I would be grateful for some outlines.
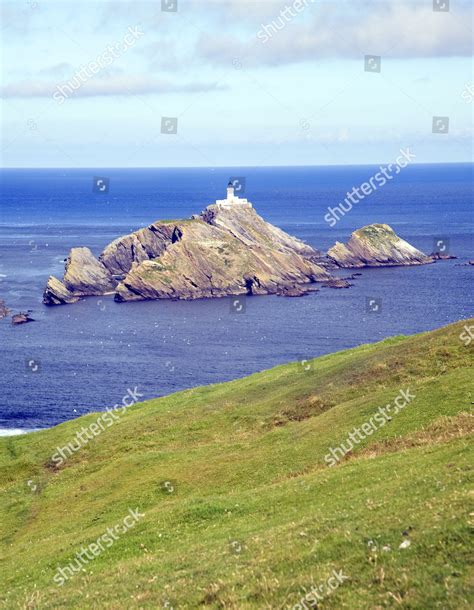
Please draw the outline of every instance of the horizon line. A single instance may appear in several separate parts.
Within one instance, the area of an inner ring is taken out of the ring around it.
[[[77,170],[123,170],[146,169],[223,169],[235,168],[238,169],[246,168],[251,169],[262,168],[305,168],[328,167],[362,167],[383,165],[388,162],[378,162],[356,163],[301,164],[255,165],[203,165],[189,166],[185,165],[181,166],[157,166],[153,165],[147,166],[51,166],[0,166],[0,171],[7,170],[64,170],[68,169]],[[465,161],[448,161],[418,162],[412,162],[410,166],[453,165],[474,165],[474,160],[469,160]],[[392,161],[387,163],[394,163]]]

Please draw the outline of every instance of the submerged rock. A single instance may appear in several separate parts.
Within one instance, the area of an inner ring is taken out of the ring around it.
[[[285,287],[277,291],[277,296],[290,297],[300,297],[305,296],[312,292],[316,292],[319,290],[312,286],[298,285],[293,286]]]
[[[373,224],[354,231],[346,245],[338,242],[328,250],[328,257],[341,267],[350,268],[408,265],[418,265],[432,263],[433,259],[415,248],[397,235],[389,225],[383,224]]]
[[[344,278],[331,278],[324,282],[324,286],[339,289],[344,288],[348,288],[353,284],[351,284]]]
[[[14,314],[12,317],[12,324],[14,325],[18,325],[26,323],[35,321],[29,314],[29,312],[19,312],[21,313]]]
[[[0,319],[2,319],[8,315],[10,310],[7,307],[4,301],[2,300],[0,300]]]
[[[446,254],[439,252],[434,252],[429,255],[429,259],[430,258],[434,260],[446,260],[457,259],[457,256]]]

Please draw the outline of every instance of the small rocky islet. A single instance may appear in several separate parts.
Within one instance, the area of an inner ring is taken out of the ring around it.
[[[256,295],[273,294],[283,296],[301,296],[317,289],[315,284],[335,288],[345,288],[351,285],[348,281],[332,274],[337,269],[383,266],[428,264],[434,262],[433,257],[424,254],[399,237],[387,224],[373,224],[354,231],[347,244],[337,242],[326,254],[313,248],[264,220],[255,210],[250,202],[235,195],[233,186],[229,183],[226,198],[208,206],[203,212],[188,219],[158,221],[133,233],[117,238],[105,248],[97,259],[87,247],[72,248],[66,261],[63,280],[50,276],[43,294],[43,303],[47,305],[59,305],[72,303],[85,296],[113,295],[117,302],[157,299],[192,299],[230,296],[243,294]]]

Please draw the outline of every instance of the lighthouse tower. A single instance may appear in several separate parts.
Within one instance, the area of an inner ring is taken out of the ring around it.
[[[252,205],[247,199],[238,197],[235,193],[234,183],[230,180],[227,186],[227,195],[226,199],[216,201],[216,206],[223,208],[252,208]]]

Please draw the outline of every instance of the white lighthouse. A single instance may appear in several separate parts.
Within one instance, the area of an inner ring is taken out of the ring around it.
[[[236,207],[241,208],[252,208],[252,205],[247,199],[238,197],[235,192],[234,184],[230,180],[227,186],[227,198],[223,200],[216,200],[216,204],[218,207],[227,208],[227,209]]]

